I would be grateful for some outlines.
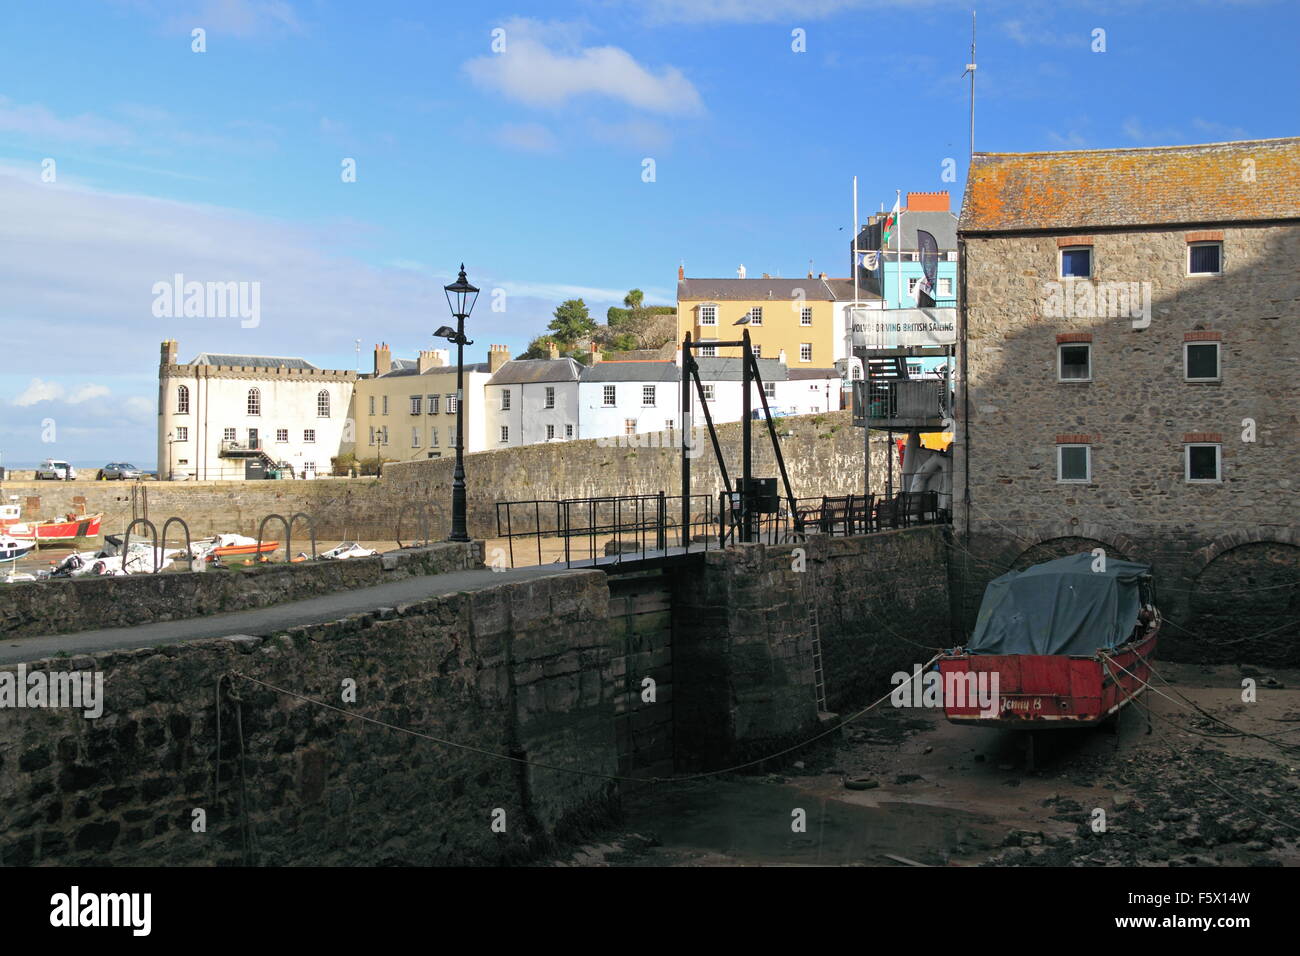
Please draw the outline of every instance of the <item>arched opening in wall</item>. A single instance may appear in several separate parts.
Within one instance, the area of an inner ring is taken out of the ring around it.
[[[1197,576],[1192,587],[1186,631],[1179,631],[1179,641],[1196,652],[1196,659],[1209,663],[1232,663],[1249,662],[1277,666],[1300,666],[1300,547],[1276,542],[1257,542],[1237,546],[1215,557]]]
[[[1102,541],[1084,537],[1061,537],[1040,542],[1023,551],[1016,559],[1009,570],[1022,571],[1032,566],[1059,558],[1086,552],[1091,552],[1098,548],[1103,549],[1108,557],[1127,561],[1127,556]]]

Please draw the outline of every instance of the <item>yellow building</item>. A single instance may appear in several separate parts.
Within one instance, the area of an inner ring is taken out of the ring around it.
[[[393,359],[387,343],[374,347],[374,371],[357,379],[349,415],[353,422],[353,442],[344,444],[343,451],[351,451],[361,460],[381,457],[387,460],[406,461],[454,456],[457,403],[456,389],[457,371],[449,349],[420,351],[416,360]],[[479,452],[487,447],[484,387],[494,372],[511,359],[506,346],[490,345],[488,362],[464,365],[465,452]]]
[[[687,278],[679,267],[677,301],[678,344],[689,331],[694,341],[737,340],[747,327],[752,343],[761,357],[781,360],[790,368],[826,368],[845,355],[845,324],[848,306],[853,302],[853,280],[829,278],[824,274],[799,278],[745,278],[741,268],[739,278]],[[708,349],[707,345],[698,355],[738,355],[738,349]]]

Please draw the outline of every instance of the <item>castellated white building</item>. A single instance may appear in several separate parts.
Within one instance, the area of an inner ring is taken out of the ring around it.
[[[352,442],[347,416],[356,378],[354,370],[323,370],[301,358],[202,353],[186,364],[178,364],[178,342],[169,339],[162,343],[159,373],[158,461],[159,478],[179,480],[240,480],[266,477],[268,470],[279,469],[288,478],[328,474],[343,441]]]

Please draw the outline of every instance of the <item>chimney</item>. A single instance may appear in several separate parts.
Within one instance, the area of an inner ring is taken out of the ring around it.
[[[392,369],[391,354],[389,347],[385,342],[374,346],[374,375],[382,375],[387,373]]]
[[[906,210],[910,212],[930,211],[945,212],[950,211],[950,199],[948,190],[930,192],[907,192]]]
[[[160,364],[165,365],[174,365],[179,364],[177,360],[178,356],[178,342],[172,338],[161,342]]]
[[[510,353],[508,347],[504,345],[490,345],[488,358],[489,362],[489,373],[494,373],[500,369],[503,365],[510,361]]]
[[[590,347],[590,365],[593,366],[602,360],[602,356],[597,345],[593,342]]]
[[[678,276],[678,280],[682,282],[685,278],[684,271],[684,265],[679,265]]]
[[[418,370],[421,375],[434,368],[447,366],[448,356],[447,350],[421,350],[418,354]]]
[[[825,280],[827,278],[827,274],[825,272],[821,272],[817,277],[821,280]]]
[[[549,340],[548,343],[549,358],[553,360],[560,358],[558,346],[553,340]]]
[[[738,278],[742,280],[746,278],[746,270],[742,262],[737,271]]]

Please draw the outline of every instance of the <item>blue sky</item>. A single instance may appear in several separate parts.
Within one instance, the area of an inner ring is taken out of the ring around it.
[[[968,159],[966,64],[972,5],[931,0],[676,0],[450,4],[308,0],[90,0],[5,5],[0,26],[0,312],[7,361],[0,372],[0,452],[11,466],[54,454],[92,465],[119,458],[152,465],[158,342],[177,337],[183,361],[203,350],[301,355],[325,367],[351,368],[383,339],[402,357],[436,344],[428,333],[448,319],[441,289],[461,260],[485,294],[470,321],[471,358],[498,342],[520,351],[562,299],[582,295],[598,317],[631,286],[670,304],[680,261],[692,276],[806,272],[847,275],[851,176],[858,175],[862,218],[900,190],[953,190],[955,210]],[[979,3],[976,149],[1006,151],[1151,145],[1295,135],[1300,5],[1293,2],[1020,3]],[[191,280],[260,282],[260,320],[155,317],[152,284],[178,273]],[[192,51],[193,28],[206,30],[206,52]],[[356,182],[342,182],[342,162],[356,160]],[[504,312],[490,309],[491,290],[504,290]],[[806,52],[794,52],[793,29],[804,30]],[[957,182],[943,181],[944,160],[954,160]],[[1105,30],[1105,52],[1093,52],[1096,29]],[[643,182],[645,159],[654,160],[655,181]],[[54,160],[54,182],[41,180],[47,159]],[[506,49],[491,49],[498,28]]]

